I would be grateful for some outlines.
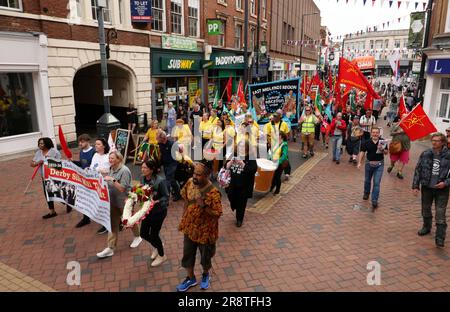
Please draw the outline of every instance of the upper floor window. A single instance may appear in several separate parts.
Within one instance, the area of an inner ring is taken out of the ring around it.
[[[255,5],[256,0],[250,0],[250,9],[251,15],[256,15],[256,3]]]
[[[396,48],[400,48],[400,40],[396,39],[394,43],[394,47]]]
[[[225,0],[218,0],[218,3],[222,4],[227,5],[227,1]]]
[[[242,0],[236,0],[236,9],[242,10],[243,9]]]
[[[242,37],[242,26],[241,24],[237,24],[235,28],[235,48],[237,49],[241,49]]]
[[[255,36],[256,38],[256,32],[255,28],[251,28],[250,44],[251,50],[252,51],[256,50],[255,49],[255,45],[256,41]]]
[[[152,3],[152,16],[153,14],[152,21],[152,30],[160,31],[164,31],[164,16],[165,18],[164,9],[164,0],[153,0]]]
[[[103,13],[104,22],[106,23],[110,23],[112,22],[111,13],[111,9],[110,0],[107,0],[106,3],[106,8],[104,8]],[[91,0],[92,13],[92,17],[94,20],[98,20],[97,12],[98,8],[98,0]]]
[[[0,9],[4,8],[20,10],[22,9],[22,5],[21,0],[0,0]]]
[[[226,20],[222,20],[221,29],[222,35],[218,35],[217,38],[217,45],[220,47],[224,47],[225,45],[225,36],[226,24]]]
[[[189,36],[196,37],[200,36],[199,35],[199,0],[189,0],[189,5],[188,9],[189,13]]]
[[[182,34],[183,8],[183,1],[181,0],[171,0],[171,29],[172,33],[178,34]]]

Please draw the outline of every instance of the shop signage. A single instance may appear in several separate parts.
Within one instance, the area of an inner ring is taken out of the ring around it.
[[[152,1],[150,0],[131,0],[131,21],[134,22],[140,22],[147,23],[151,21],[152,15]]]
[[[200,69],[200,64],[198,60],[186,58],[179,58],[161,57],[161,70],[166,71],[196,71]]]
[[[213,63],[213,67],[217,69],[244,69],[245,65],[245,62],[244,55],[239,55],[221,52],[217,53],[213,53],[211,56],[211,60]]]
[[[414,62],[412,65],[412,72],[415,73],[420,73],[421,67],[421,62]]]
[[[450,59],[431,59],[433,60],[429,60],[427,73],[430,75],[437,74],[450,74]]]
[[[425,27],[425,12],[412,12],[410,18],[410,26],[408,40],[408,48],[413,49],[421,48],[423,44],[424,33]]]
[[[208,35],[223,35],[223,21],[220,19],[208,19],[207,22],[207,27]]]
[[[197,45],[197,41],[190,39],[179,37],[164,35],[162,35],[162,48],[167,49],[183,50],[190,51],[198,51]]]
[[[270,71],[283,71],[284,69],[284,62],[278,61],[272,60],[274,61],[271,61]]]

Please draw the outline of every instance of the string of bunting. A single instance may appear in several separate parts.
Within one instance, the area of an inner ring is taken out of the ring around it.
[[[421,3],[424,11],[425,10],[427,5],[426,1],[400,1],[378,0],[373,0],[369,1],[365,0],[362,0],[363,4],[363,6],[370,5],[371,3],[372,7],[374,7],[380,3],[382,8],[387,2],[389,4],[389,8],[395,8],[399,9],[405,6],[408,10],[412,4],[414,3],[414,8],[416,11]],[[361,2],[361,0],[336,0],[338,4],[339,3],[351,4],[355,5],[359,2]],[[325,2],[325,0],[319,0],[319,2]],[[334,0],[327,0],[329,2]],[[393,4],[396,3],[396,5]]]

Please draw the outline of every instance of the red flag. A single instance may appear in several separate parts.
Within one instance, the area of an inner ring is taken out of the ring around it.
[[[374,90],[372,86],[368,81],[366,77],[362,74],[358,66],[352,63],[344,58],[340,58],[339,72],[338,77],[336,84],[338,85],[342,84],[346,85],[346,91],[350,91],[353,87],[371,95],[373,99],[380,99],[380,96]]]
[[[59,126],[59,138],[61,146],[62,149],[67,158],[70,159],[72,158],[72,154],[70,150],[67,145],[64,135],[60,124]]]
[[[238,94],[239,104],[241,104],[246,103],[245,98],[243,83],[243,82],[244,81],[240,80],[238,88]]]
[[[366,110],[371,109],[373,109],[373,100],[374,100],[372,96],[369,94],[367,94],[366,99],[364,106],[365,111]]]
[[[421,104],[418,104],[400,123],[399,125],[404,131],[407,136],[413,141],[417,140],[424,137],[433,132],[437,132],[437,130],[433,123],[430,120],[424,111]]]
[[[403,94],[400,99],[399,108],[399,112],[398,112],[400,119],[401,119],[404,114],[408,114],[409,113],[406,107],[405,102]]]
[[[308,88],[308,92],[309,92],[312,86],[317,86],[321,89],[325,89],[323,87],[323,83],[320,78],[318,74],[315,74],[310,83]]]
[[[227,98],[228,96],[228,102],[232,101],[231,100],[232,94],[232,77],[230,76],[226,86]]]
[[[330,93],[330,97],[333,89],[333,82],[331,70],[329,72],[328,81]]]

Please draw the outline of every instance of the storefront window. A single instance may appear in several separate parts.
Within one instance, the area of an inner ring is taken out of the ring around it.
[[[441,78],[441,82],[440,87],[441,90],[450,90],[450,78]]]
[[[34,98],[33,79],[31,73],[0,73],[0,137],[10,136],[40,131],[39,130],[37,119],[35,99]]]

